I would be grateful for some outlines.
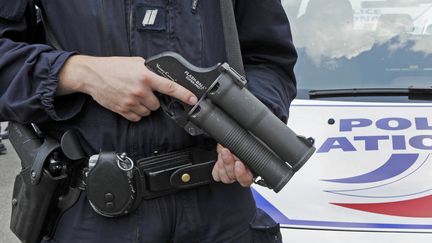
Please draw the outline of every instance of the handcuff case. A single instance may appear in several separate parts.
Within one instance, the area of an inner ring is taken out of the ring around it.
[[[99,214],[108,217],[114,217],[127,214],[135,209],[139,204],[142,199],[142,185],[140,173],[131,160],[132,166],[126,165],[126,168],[118,154],[111,152],[101,152],[98,156],[97,161],[93,166],[89,166],[86,178],[86,188],[88,199],[92,207]]]

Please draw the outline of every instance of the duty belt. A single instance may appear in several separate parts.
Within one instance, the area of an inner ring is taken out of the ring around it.
[[[174,193],[180,190],[199,186],[213,182],[211,173],[217,157],[217,153],[214,149],[210,150],[198,147],[193,147],[187,149],[139,159],[135,162],[125,155],[113,152],[102,152],[96,155],[91,156],[89,160],[88,166],[83,169],[80,189],[86,190],[87,196],[92,206],[96,212],[102,215],[110,217],[118,216],[126,214],[135,208],[140,203],[141,199],[150,199]]]

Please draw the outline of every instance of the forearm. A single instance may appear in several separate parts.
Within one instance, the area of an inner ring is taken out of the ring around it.
[[[287,122],[289,115],[289,110],[291,102],[295,97],[296,93],[296,88],[292,78],[279,74],[266,65],[252,65],[245,68],[247,74],[248,84],[248,89],[260,100],[280,119],[285,122]]]
[[[260,0],[239,0],[237,3],[236,15],[239,34],[245,68],[249,84],[249,90],[264,103],[280,118],[285,121],[288,117],[288,111],[290,103],[296,95],[296,81],[293,70],[297,59],[297,54],[292,41],[290,26],[286,15],[279,1],[275,0],[262,1]]]
[[[39,29],[39,23],[36,18],[36,10],[32,1],[18,1],[0,0],[0,116],[0,120],[4,120],[15,121],[23,123],[52,121],[53,120],[64,120],[73,117],[80,109],[83,102],[83,97],[78,95],[72,95],[75,97],[61,97],[62,105],[57,107],[55,95],[58,83],[58,75],[65,62],[73,53],[64,51],[57,50],[47,45],[34,43],[43,42],[44,33],[36,31]]]
[[[55,50],[46,45],[33,45],[17,42],[4,38],[0,38],[0,79],[0,119],[20,122],[24,123],[35,122],[43,122],[53,120],[62,120],[67,119],[75,115],[80,109],[79,99],[71,99],[72,104],[68,104],[57,108],[55,104],[55,93],[57,89],[58,77],[60,71],[66,60],[74,53]]]

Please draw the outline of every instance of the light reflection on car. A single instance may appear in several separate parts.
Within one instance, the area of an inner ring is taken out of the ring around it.
[[[283,2],[291,23],[294,42],[298,51],[299,59],[295,69],[299,82],[298,86],[299,90],[346,88],[364,88],[383,87],[406,88],[411,86],[420,87],[431,87],[432,80],[432,0],[389,0],[385,1],[339,0],[288,0]]]

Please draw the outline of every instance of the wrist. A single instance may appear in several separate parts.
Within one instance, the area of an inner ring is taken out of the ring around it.
[[[59,78],[59,82],[57,91],[56,95],[65,95],[78,92],[85,93],[89,94],[90,88],[90,84],[87,80],[94,80],[95,76],[94,70],[91,67],[93,57],[81,55],[74,55],[69,57],[60,71]]]

